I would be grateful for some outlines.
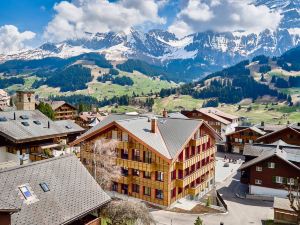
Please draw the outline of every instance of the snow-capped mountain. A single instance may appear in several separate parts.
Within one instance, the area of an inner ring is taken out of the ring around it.
[[[44,44],[38,48],[10,55],[0,55],[0,61],[6,61],[12,59],[38,59],[48,57],[57,57],[66,58],[89,52],[97,52],[105,55],[106,58],[111,61],[124,61],[130,58],[142,60],[147,62],[171,67],[175,64],[184,66],[190,69],[194,67],[201,68],[199,75],[226,66],[234,64],[244,59],[252,57],[259,54],[274,55],[279,55],[291,48],[300,44],[300,0],[256,0],[253,4],[260,5],[265,5],[272,10],[280,10],[283,17],[279,27],[276,31],[266,30],[259,33],[250,33],[246,31],[227,32],[223,33],[210,31],[193,34],[180,39],[170,32],[156,29],[145,33],[137,30],[133,29],[126,33],[122,32],[117,33],[113,32],[92,34],[87,32],[85,38],[73,40],[68,40],[62,43],[48,43]]]

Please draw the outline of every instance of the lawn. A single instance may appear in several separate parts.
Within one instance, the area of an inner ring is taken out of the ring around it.
[[[78,94],[89,95],[95,97],[99,100],[106,98],[111,98],[115,96],[130,95],[134,93],[138,95],[142,95],[151,93],[159,93],[161,89],[175,87],[176,85],[175,83],[161,80],[157,78],[153,78],[149,77],[137,72],[132,73],[128,73],[120,71],[120,76],[126,76],[131,78],[134,82],[133,86],[123,86],[115,84],[95,82],[95,80],[89,83],[87,89],[69,92],[60,92],[60,88],[54,88],[46,86],[42,86],[34,91],[42,97],[46,97],[50,95],[69,95]],[[39,79],[34,76],[29,76],[25,78],[25,85],[14,85],[8,88],[8,90],[16,90],[22,88],[26,88],[30,89],[35,80]]]
[[[155,105],[154,103],[153,110],[154,112],[159,114],[165,109],[169,111],[180,111],[183,109],[191,110],[192,109],[201,107],[204,101],[205,100],[199,99],[195,99],[190,96],[184,95],[178,96],[180,97],[174,97],[176,96],[172,95],[171,96],[164,98],[155,100]]]

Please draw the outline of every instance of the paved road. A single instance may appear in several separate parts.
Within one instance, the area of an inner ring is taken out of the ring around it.
[[[203,220],[205,225],[219,225],[221,221],[226,225],[245,225],[249,224],[260,225],[262,224],[262,220],[272,219],[273,215],[272,207],[272,203],[270,202],[241,199],[236,197],[235,194],[239,190],[246,187],[241,185],[238,178],[240,174],[236,174],[234,177],[232,176],[227,179],[223,184],[219,184],[217,188],[222,195],[228,206],[229,212],[225,214],[204,215],[200,216]],[[158,225],[193,225],[198,215],[183,214],[173,213],[161,210],[152,212],[152,214],[157,222]]]

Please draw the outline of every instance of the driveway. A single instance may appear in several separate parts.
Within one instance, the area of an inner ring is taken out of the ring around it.
[[[273,203],[264,201],[243,199],[238,198],[235,194],[248,188],[245,185],[241,184],[239,180],[240,174],[236,172],[237,167],[235,167],[230,176],[220,182],[218,182],[216,187],[220,193],[223,197],[228,206],[228,213],[224,214],[204,215],[200,215],[200,218],[204,221],[204,225],[220,225],[220,222],[222,222],[226,225],[245,225],[249,224],[258,225],[262,225],[262,220],[271,219],[273,218],[273,212],[272,207]],[[157,225],[193,225],[198,215],[185,214],[175,213],[167,211],[161,210],[151,212],[157,222]],[[219,173],[222,167],[216,168],[216,173]]]

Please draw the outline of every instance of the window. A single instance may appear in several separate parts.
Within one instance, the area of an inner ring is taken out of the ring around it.
[[[171,180],[177,179],[176,178],[176,170],[175,170],[171,172]]]
[[[234,142],[238,142],[239,139],[237,138],[233,139],[236,141]]]
[[[112,131],[112,139],[117,140],[118,138],[118,136],[117,131]]]
[[[133,175],[135,176],[139,176],[140,174],[139,170],[135,169],[133,169]]]
[[[249,143],[252,144],[253,142],[253,140],[249,140]]]
[[[144,162],[147,163],[151,164],[151,152],[147,151],[145,151],[144,154]]]
[[[273,162],[268,162],[268,168],[274,169],[275,167],[275,163]]]
[[[277,176],[276,177],[276,183],[281,184],[283,183],[283,177]]]
[[[151,188],[147,187],[144,187],[144,195],[149,196],[151,196]]]
[[[128,142],[128,134],[124,132],[122,132],[122,141],[127,142]]]
[[[46,192],[50,191],[50,190],[48,186],[45,182],[41,183],[40,185],[44,192]]]
[[[31,197],[32,197],[32,195],[28,187],[26,186],[23,186],[19,187],[19,188],[25,199],[27,199]]]
[[[150,179],[151,177],[151,173],[146,171],[144,171],[144,178]]]
[[[122,167],[121,170],[122,176],[128,176],[128,168],[126,167]]]
[[[156,198],[159,199],[163,199],[163,191],[161,190],[156,189]]]
[[[132,157],[134,161],[140,161],[140,151],[141,150],[133,149],[133,157]]]
[[[140,188],[138,184],[132,184],[132,191],[135,193],[139,193],[139,190]]]
[[[241,139],[239,139],[239,143],[242,143],[244,141]]]
[[[157,181],[163,181],[163,172],[157,171],[157,178],[156,176]]]
[[[262,167],[260,166],[256,166],[256,170],[257,172],[261,172],[262,171]]]
[[[295,181],[294,178],[287,178],[287,184],[290,185],[295,185]]]
[[[255,184],[260,185],[262,184],[262,180],[256,179],[255,180]]]

